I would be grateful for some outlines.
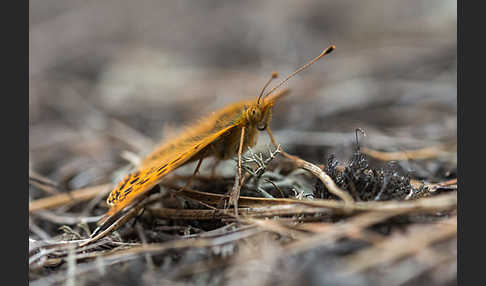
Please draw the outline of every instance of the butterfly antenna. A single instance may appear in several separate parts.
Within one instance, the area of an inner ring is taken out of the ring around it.
[[[330,45],[329,47],[322,51],[320,55],[310,61],[301,67],[291,74],[277,85],[264,95],[263,98],[269,95],[270,94],[298,73],[306,69],[314,63],[326,55],[330,53],[336,48],[335,45]]]
[[[260,101],[263,95],[265,90],[272,81],[274,79],[278,77],[278,73],[277,72],[273,72],[270,79],[267,82],[264,86],[258,98],[258,99],[257,103],[260,104]]]

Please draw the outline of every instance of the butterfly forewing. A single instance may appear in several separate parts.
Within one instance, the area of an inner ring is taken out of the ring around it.
[[[231,125],[223,129],[213,133],[189,144],[184,144],[175,149],[165,157],[160,157],[158,161],[153,158],[151,160],[141,164],[140,168],[136,171],[127,175],[109,195],[107,202],[111,207],[102,220],[119,212],[122,210],[137,198],[144,194],[158,184],[164,176],[186,163],[195,157],[202,149],[206,147],[237,125]],[[162,147],[160,151],[165,152]],[[167,148],[172,148],[167,144]],[[185,145],[185,148],[180,148]]]

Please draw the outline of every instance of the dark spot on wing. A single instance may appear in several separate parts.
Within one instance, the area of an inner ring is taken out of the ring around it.
[[[132,191],[132,187],[127,188],[125,191],[124,189],[124,194],[126,195]]]
[[[167,163],[163,165],[159,168],[158,167],[158,171],[160,171],[166,167],[167,165]]]
[[[123,180],[125,181],[123,181],[118,189],[123,189],[123,187],[127,184],[129,177],[128,177]]]

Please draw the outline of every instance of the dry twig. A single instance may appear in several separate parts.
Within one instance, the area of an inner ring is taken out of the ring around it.
[[[457,234],[457,218],[455,216],[444,221],[435,224],[422,226],[417,226],[414,231],[407,235],[396,235],[370,248],[365,249],[349,256],[347,260],[348,267],[346,267],[346,271],[350,273],[363,271],[384,263],[390,263],[396,260],[416,253],[426,248],[433,243],[446,239]]]
[[[384,161],[389,161],[412,160],[429,159],[438,157],[445,154],[449,153],[448,149],[457,148],[457,145],[451,146],[447,144],[443,144],[441,145],[435,146],[414,150],[406,150],[394,152],[385,152],[379,151],[364,147],[362,148],[362,152],[373,158]]]
[[[68,194],[60,194],[52,196],[47,197],[33,201],[29,203],[29,213],[44,209],[52,208],[64,205],[70,203],[75,203],[88,200],[97,196],[101,193],[105,193],[107,194],[110,190],[110,185],[108,184],[103,185],[95,186],[72,191]]]

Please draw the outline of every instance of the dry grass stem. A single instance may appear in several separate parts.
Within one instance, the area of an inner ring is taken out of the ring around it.
[[[440,211],[454,209],[457,205],[457,193],[451,193],[449,194],[443,194],[428,198],[423,198],[415,200],[403,201],[381,201],[359,202],[351,204],[346,204],[343,202],[332,200],[317,199],[307,200],[273,198],[275,199],[240,196],[240,206],[253,207],[269,205],[294,204],[306,205],[311,207],[326,208],[340,212],[353,211],[378,211],[383,212],[401,210],[420,212]],[[187,189],[183,192],[187,196],[204,202],[210,204],[216,204],[221,200],[229,196],[216,194]]]
[[[194,209],[180,209],[158,208],[149,208],[150,213],[159,218],[172,219],[190,220],[194,219],[201,220],[209,220],[229,218],[233,218],[233,212],[226,209],[202,210]],[[267,217],[289,215],[314,214],[330,212],[325,208],[316,208],[305,206],[287,204],[289,205],[280,205],[249,208],[238,208],[239,215],[246,217]]]
[[[40,210],[52,208],[72,203],[76,203],[89,200],[101,194],[107,194],[111,191],[109,183],[104,185],[95,186],[72,191],[68,194],[60,194],[52,196],[47,197],[33,201],[29,203],[29,213],[31,213]]]
[[[348,264],[345,270],[351,273],[363,271],[386,263],[390,263],[406,256],[409,256],[425,249],[434,243],[451,237],[457,235],[457,217],[453,217],[441,222],[430,225],[418,226],[408,234],[404,235],[396,235],[370,248],[368,248],[351,255],[346,259]]]
[[[452,149],[457,149],[457,145],[444,144],[435,146],[414,150],[406,150],[394,152],[384,152],[375,150],[365,147],[362,148],[362,152],[373,158],[383,161],[390,161],[413,160],[419,160],[435,158],[441,156],[445,154],[450,154]]]

